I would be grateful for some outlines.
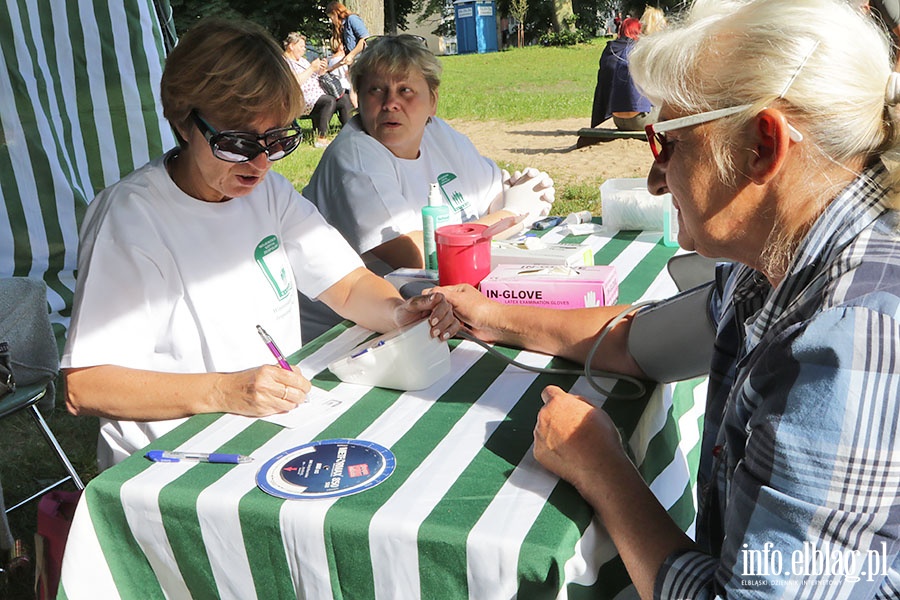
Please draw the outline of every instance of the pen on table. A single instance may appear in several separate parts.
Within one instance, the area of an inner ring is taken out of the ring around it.
[[[258,324],[256,327],[260,336],[271,352],[281,367],[286,370],[292,370],[290,365],[285,359],[283,355],[269,334]]]
[[[191,461],[212,463],[241,464],[252,462],[254,458],[244,455],[220,453],[183,452],[175,451],[152,450],[145,454],[146,458],[154,462],[172,462]]]

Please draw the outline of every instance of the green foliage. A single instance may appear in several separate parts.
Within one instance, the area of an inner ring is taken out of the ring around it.
[[[455,20],[448,20],[439,24],[431,33],[434,35],[444,37],[452,37],[456,35],[456,27]]]
[[[300,31],[314,40],[330,38],[330,25],[324,11],[327,0],[319,0],[315,2],[300,2],[284,0],[267,0],[263,2],[256,0],[170,0],[171,7],[177,33],[182,36],[196,21],[209,16],[217,16],[232,19],[248,19],[261,25],[273,34],[276,40],[281,41],[289,31]]]
[[[569,30],[565,29],[559,32],[550,32],[543,35],[538,39],[541,46],[570,46],[587,41],[589,37],[587,33],[579,29]]]

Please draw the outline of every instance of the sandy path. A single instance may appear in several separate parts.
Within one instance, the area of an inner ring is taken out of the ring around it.
[[[463,120],[450,120],[453,127],[466,134],[481,152],[503,166],[508,164],[516,168],[534,166],[548,172],[559,186],[577,184],[590,184],[599,186],[605,179],[625,177],[645,177],[653,160],[646,142],[641,140],[621,139],[606,141],[582,148],[576,148],[577,130],[588,125],[589,117],[525,123],[508,123],[489,121],[476,122]]]

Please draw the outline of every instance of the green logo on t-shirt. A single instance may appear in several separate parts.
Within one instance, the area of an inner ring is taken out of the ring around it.
[[[469,207],[469,203],[460,191],[456,189],[457,185],[448,185],[455,180],[459,183],[457,175],[453,173],[446,172],[438,175],[437,180],[445,201],[456,213],[464,212]]]
[[[257,246],[254,253],[254,258],[274,290],[279,300],[286,298],[294,288],[288,271],[289,267],[284,252],[280,251],[280,243],[276,235],[270,235],[263,239]]]

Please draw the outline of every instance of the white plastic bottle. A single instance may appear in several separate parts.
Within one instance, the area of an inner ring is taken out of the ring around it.
[[[677,213],[678,211],[674,208],[671,195],[667,194],[665,198],[663,224],[663,244],[668,247],[678,247],[678,233],[679,229]]]
[[[442,203],[439,187],[437,183],[431,183],[427,206],[422,207],[423,235],[425,262],[426,269],[433,270],[438,270],[435,231],[442,225],[449,224],[450,216],[450,208]]]
[[[587,210],[580,211],[571,213],[565,218],[564,223],[568,225],[573,225],[577,224],[590,223],[592,220],[593,216],[591,212]]]

